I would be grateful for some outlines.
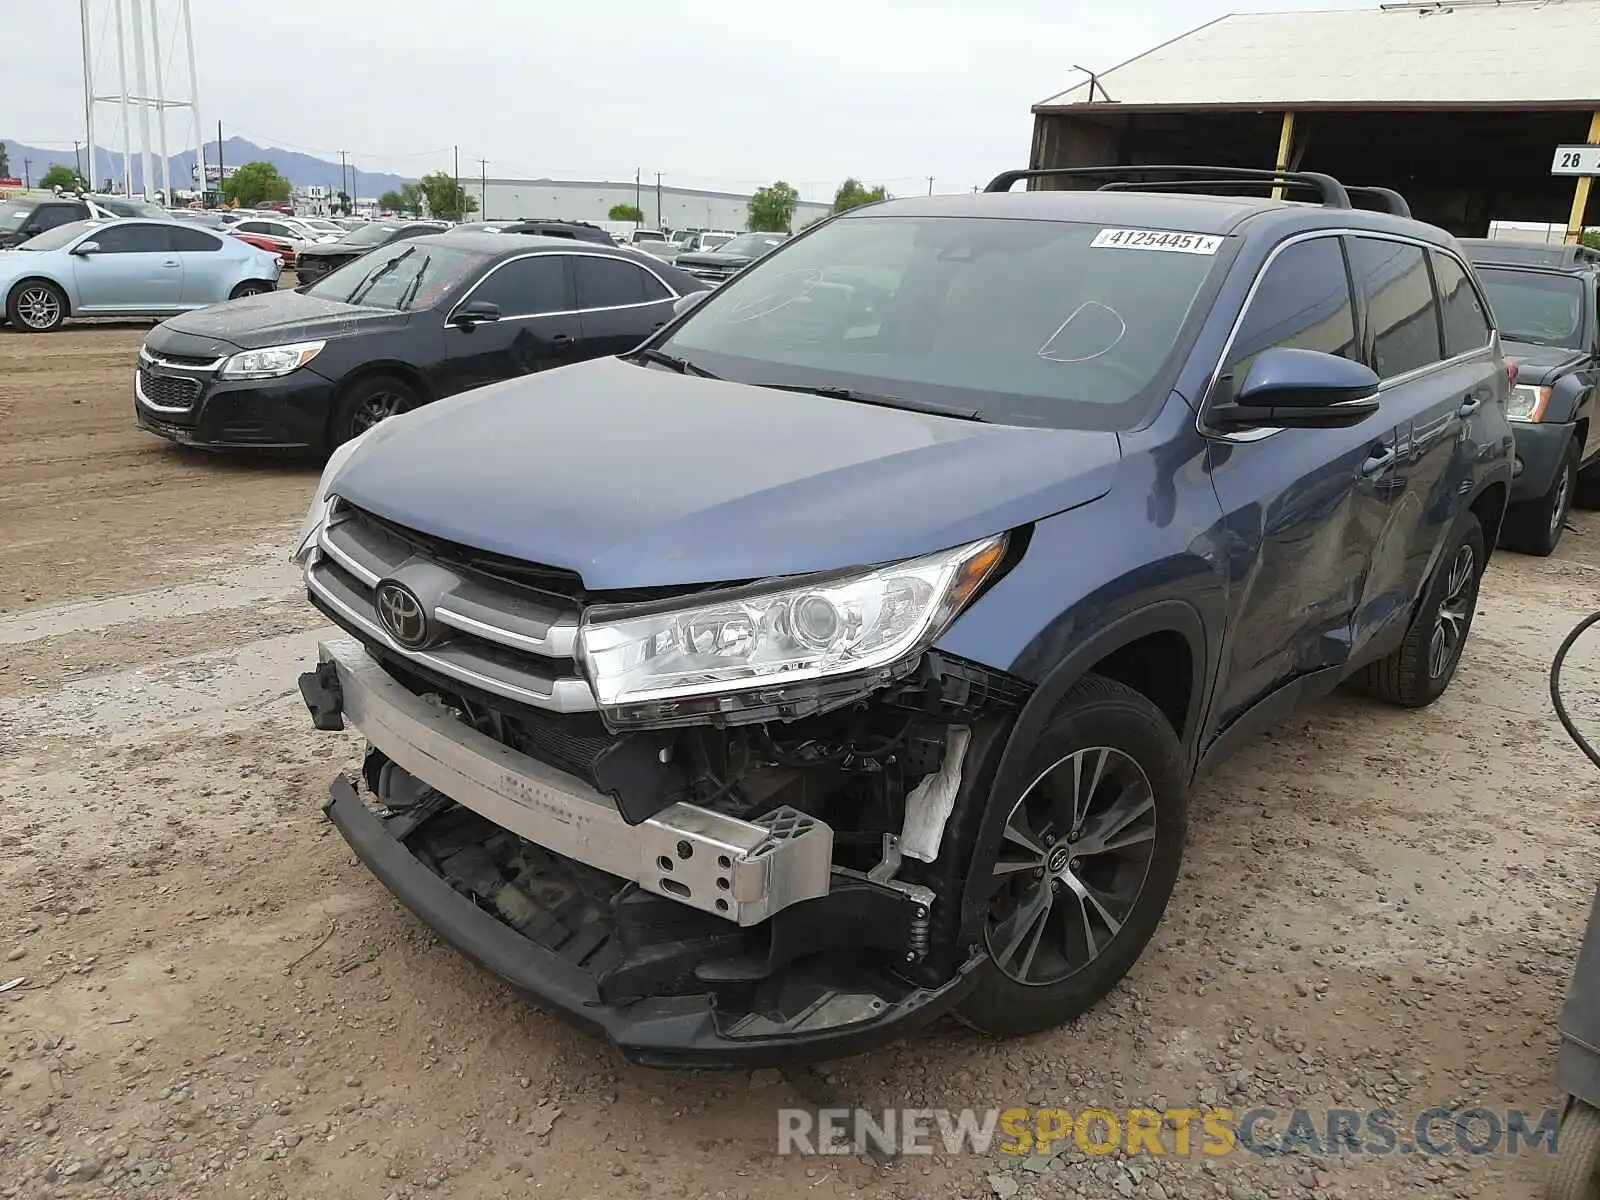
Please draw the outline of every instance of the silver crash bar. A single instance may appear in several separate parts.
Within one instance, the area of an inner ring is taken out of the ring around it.
[[[340,638],[319,643],[319,656],[337,667],[344,716],[375,747],[408,773],[492,822],[548,850],[635,883],[649,891],[746,926],[755,925],[791,904],[827,894],[831,872],[833,832],[827,824],[795,809],[782,806],[752,822],[680,802],[639,825],[625,823],[612,800],[576,778],[502,745],[471,727],[440,704],[418,696],[390,677],[357,640]]]

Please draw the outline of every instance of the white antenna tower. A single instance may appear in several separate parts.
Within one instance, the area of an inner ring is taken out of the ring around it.
[[[104,150],[107,176],[113,175],[114,149],[120,147],[122,192],[134,195],[133,149],[136,143],[140,159],[140,193],[151,198],[158,182],[168,205],[174,201],[168,145],[168,109],[188,109],[190,128],[179,145],[194,148],[199,188],[205,190],[207,177],[190,0],[80,0],[88,155],[88,180],[92,189],[102,177],[97,153]],[[107,105],[115,106],[114,138],[96,139],[96,118]],[[151,117],[155,122],[157,163],[152,160]],[[115,74],[115,90],[99,85],[107,74]],[[131,64],[134,89],[128,88]],[[180,36],[185,54],[177,53]],[[137,144],[134,140],[134,120],[137,124]]]

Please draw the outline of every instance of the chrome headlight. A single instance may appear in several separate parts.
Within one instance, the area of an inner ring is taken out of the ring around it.
[[[1517,385],[1512,390],[1507,406],[1506,415],[1509,420],[1521,422],[1535,423],[1541,421],[1553,392],[1551,388],[1531,385]]]
[[[219,377],[225,379],[264,379],[286,376],[313,360],[325,346],[325,341],[314,341],[245,351],[232,356],[223,363],[219,371]]]
[[[706,600],[643,606],[595,606],[585,613],[578,641],[579,656],[606,720],[614,726],[663,725],[712,717],[727,722],[790,718],[845,703],[891,679],[948,627],[1003,558],[1007,539],[1000,535],[923,557],[854,574],[796,581],[771,580]]]
[[[355,437],[341,444],[329,456],[310,505],[297,534],[291,560],[298,564],[303,564],[330,515],[335,497],[331,493],[331,486],[336,475],[359,447],[360,443],[380,426],[372,425]]]

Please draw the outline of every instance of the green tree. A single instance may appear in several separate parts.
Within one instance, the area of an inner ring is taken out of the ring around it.
[[[416,186],[420,191],[429,212],[435,218],[459,221],[479,207],[476,201],[449,173],[438,171],[423,177]]]
[[[644,212],[640,207],[631,204],[619,203],[611,207],[608,214],[608,219],[621,222],[644,222]]]
[[[786,182],[780,180],[769,186],[758,189],[750,201],[747,229],[758,232],[789,232],[799,196],[797,190]]]
[[[891,198],[882,184],[868,190],[857,178],[850,177],[843,182],[836,192],[833,208],[833,213],[839,213],[860,205],[884,200]]]
[[[1582,235],[1582,240],[1583,244],[1593,249],[1600,250],[1600,229],[1594,229],[1586,232]]]
[[[284,201],[289,198],[291,187],[289,181],[281,175],[275,166],[267,162],[253,161],[234,169],[221,186],[224,196],[240,207],[250,208],[267,201]]]
[[[4,141],[0,141],[0,178],[10,178],[10,169],[9,156],[7,146]]]
[[[403,183],[399,189],[385,191],[379,198],[379,206],[382,210],[419,216],[422,212],[424,197],[421,189],[416,183]]]
[[[61,164],[51,166],[40,179],[37,186],[45,189],[60,188],[67,191],[89,190],[87,185],[74,169]]]
[[[352,202],[350,196],[342,190],[335,195],[335,205],[340,215],[345,216],[351,215],[352,207]]]

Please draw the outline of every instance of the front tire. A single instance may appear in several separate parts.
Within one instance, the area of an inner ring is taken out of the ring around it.
[[[1029,781],[1019,797],[991,797],[1008,812],[997,845],[980,848],[968,886],[991,890],[984,936],[990,959],[959,1014],[979,1030],[1002,1036],[1020,1036],[1055,1028],[1079,1016],[1106,995],[1129,971],[1155,933],[1177,880],[1186,835],[1187,799],[1181,743],[1164,714],[1145,696],[1120,683],[1091,674],[1070,688],[1029,754],[1024,777]]]
[[[372,375],[359,380],[344,390],[330,419],[327,447],[330,451],[384,420],[415,408],[421,399],[412,385],[392,375]]]
[[[1600,1200],[1600,1111],[1575,1098],[1559,1128],[1557,1161],[1545,1190],[1546,1200]]]
[[[58,286],[46,280],[35,279],[22,281],[13,288],[7,299],[6,315],[11,325],[24,331],[38,333],[52,332],[60,327],[66,318],[68,307],[66,296]]]
[[[1506,548],[1533,556],[1546,557],[1553,553],[1563,534],[1568,514],[1579,484],[1579,447],[1574,443],[1569,445],[1560,470],[1545,497],[1511,506],[1505,517],[1498,543]]]
[[[1412,625],[1400,647],[1389,656],[1367,666],[1354,680],[1360,689],[1384,701],[1404,707],[1419,708],[1432,704],[1447,689],[1457,668],[1474,618],[1480,580],[1487,561],[1484,534],[1475,515],[1463,514],[1434,571]]]

